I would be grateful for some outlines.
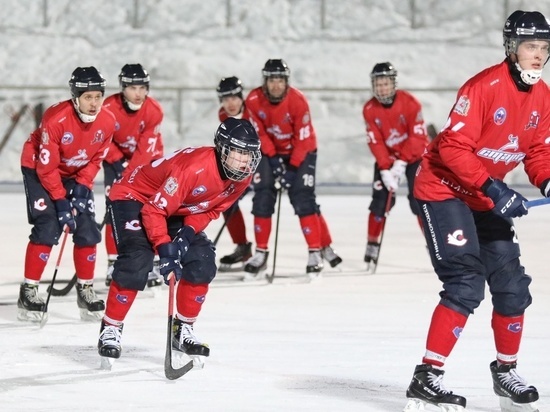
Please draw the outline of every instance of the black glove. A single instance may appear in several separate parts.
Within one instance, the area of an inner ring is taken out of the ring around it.
[[[183,275],[182,265],[180,260],[181,258],[181,251],[179,246],[175,243],[171,242],[167,242],[162,244],[157,247],[158,254],[160,259],[159,262],[159,267],[160,273],[164,278],[165,284],[169,284],[168,276],[173,272],[175,276],[176,280],[180,280]]]
[[[282,176],[280,181],[281,185],[284,189],[290,189],[292,186],[296,178],[296,171],[291,169],[293,168],[292,167],[288,167],[290,168],[284,172]]]
[[[90,190],[85,186],[80,184],[76,184],[71,192],[71,201],[72,207],[76,209],[80,213],[84,213],[86,210],[89,194],[90,196]]]
[[[269,157],[268,160],[270,165],[272,169],[273,175],[276,179],[282,176],[282,175],[284,171],[284,163],[283,159],[279,156],[275,156],[273,157]]]
[[[482,191],[490,198],[491,198],[494,204],[493,212],[504,217],[509,218],[520,217],[527,214],[528,210],[525,204],[527,199],[517,192],[509,188],[503,181],[490,178],[482,185]]]
[[[124,163],[122,159],[117,161],[116,161],[111,164],[115,172],[116,178],[118,180],[122,178],[122,174],[125,169]]]
[[[194,229],[189,226],[183,226],[178,232],[174,238],[172,243],[176,243],[180,249],[180,260],[187,252],[190,244],[194,238],[195,234]]]
[[[65,224],[67,225],[71,234],[76,230],[76,222],[73,215],[72,211],[71,204],[68,199],[62,199],[55,201],[55,206],[57,213],[58,221],[62,231],[64,231]]]

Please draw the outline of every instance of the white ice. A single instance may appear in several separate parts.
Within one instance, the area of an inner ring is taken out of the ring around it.
[[[167,316],[167,288],[163,286],[154,298],[149,290],[140,294],[126,320],[123,335],[123,353],[110,372],[99,371],[100,360],[96,348],[99,324],[80,322],[74,289],[67,297],[52,297],[49,307],[50,320],[43,329],[16,321],[16,302],[30,226],[26,225],[25,202],[23,193],[0,193],[2,208],[0,219],[3,275],[0,284],[0,411],[166,411],[189,410],[214,411],[401,411],[406,402],[405,393],[415,365],[421,361],[429,319],[438,300],[439,283],[431,267],[422,236],[404,195],[400,195],[388,221],[377,274],[367,276],[363,259],[369,195],[321,195],[318,199],[333,234],[333,245],[345,261],[338,270],[326,267],[320,280],[307,284],[304,273],[308,251],[287,198],[283,198],[274,284],[240,282],[237,273],[216,276],[195,329],[198,336],[210,344],[212,353],[203,370],[192,371],[177,381],[167,381],[163,372]],[[540,393],[539,410],[550,411],[550,359],[548,355],[550,304],[550,280],[548,276],[547,230],[550,220],[547,205],[532,209],[528,215],[516,222],[522,250],[522,261],[532,278],[533,303],[527,312],[518,370]],[[491,305],[489,297],[470,320],[446,367],[445,386],[468,399],[468,411],[499,412],[497,397],[493,394],[489,366],[495,354],[490,324]],[[102,298],[108,292],[103,283],[106,256],[103,244],[98,247],[96,287]],[[69,242],[57,277],[64,281],[74,274]],[[54,247],[42,280],[49,280],[53,274],[59,248]],[[249,238],[253,238],[249,195],[241,202],[247,221]],[[219,241],[219,257],[234,249],[226,232]],[[218,219],[206,232],[214,239],[222,222]],[[98,195],[98,216],[103,216],[103,197]],[[45,295],[47,285],[41,285],[41,293]],[[534,191],[529,198],[540,197]]]

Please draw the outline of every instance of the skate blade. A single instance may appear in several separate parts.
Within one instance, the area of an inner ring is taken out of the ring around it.
[[[17,319],[21,321],[31,322],[36,323],[40,323],[42,322],[44,317],[45,317],[47,322],[48,314],[49,313],[45,312],[37,311],[29,311],[25,309],[19,308],[18,307]]]
[[[187,364],[189,360],[193,360],[193,370],[203,369],[205,365],[204,358],[203,356],[195,355],[188,355],[182,352],[175,350],[172,353],[172,362],[173,368],[178,369],[183,367]]]
[[[89,322],[94,322],[101,321],[104,315],[104,311],[95,311],[93,312],[86,309],[80,308],[80,316],[81,320]]]
[[[245,272],[245,273],[242,280],[246,282],[262,280],[265,279],[267,273],[266,269],[262,269],[257,273],[253,274],[255,273]]]
[[[501,412],[540,412],[535,402],[523,404],[513,402],[510,398],[504,397],[499,397],[500,403]]]
[[[218,267],[218,272],[224,272],[228,273],[235,272],[239,272],[244,270],[244,263],[238,262],[234,264],[224,264],[220,263]]]
[[[103,370],[107,371],[111,371],[112,367],[114,364],[116,360],[115,358],[111,358],[102,356],[99,358],[101,358],[100,369]]]
[[[318,281],[318,280],[322,279],[322,275],[321,272],[308,272],[307,275],[309,279],[310,282]]]
[[[426,402],[417,398],[409,398],[407,403],[402,412],[409,412],[426,411],[426,405],[430,404]],[[465,412],[466,410],[465,408],[459,405],[447,404],[439,404],[433,405],[439,408],[440,412]]]

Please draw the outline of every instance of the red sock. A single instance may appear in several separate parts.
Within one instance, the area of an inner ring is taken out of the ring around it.
[[[177,297],[177,311],[181,319],[188,323],[194,323],[196,320],[200,312],[208,291],[209,286],[207,283],[201,284],[192,284],[182,279],[179,282],[176,293]]]
[[[441,367],[451,352],[457,341],[467,321],[467,316],[439,304],[435,309],[432,318],[428,334],[426,348],[426,353],[421,362]]]
[[[384,217],[375,216],[371,211],[368,219],[367,242],[379,242],[380,237],[385,219]]]
[[[495,344],[497,352],[497,361],[501,363],[508,363],[508,364],[516,362],[523,331],[524,315],[509,317],[501,315],[494,311],[493,310],[491,323],[493,331]]]
[[[321,237],[321,247],[326,247],[331,245],[332,241],[331,235],[327,224],[322,214],[319,214],[320,235]]]
[[[116,255],[118,254],[111,224],[106,224],[105,227],[105,239],[106,251],[108,255]]]
[[[243,216],[242,212],[239,207],[232,214],[226,224],[229,233],[232,239],[234,244],[243,244],[247,243],[246,230]]]
[[[321,226],[319,222],[319,215],[315,214],[299,217],[301,227],[307,244],[309,249],[321,249]]]
[[[254,230],[255,234],[256,246],[258,248],[268,250],[268,244],[272,225],[272,221],[271,217],[257,217],[257,215],[254,219]]]
[[[74,245],[73,254],[75,269],[78,279],[83,280],[93,280],[94,276],[95,265],[96,259],[96,246],[80,246]]]
[[[41,278],[51,253],[52,246],[33,243],[29,242],[27,246],[25,258],[25,262],[24,275],[25,279],[36,281],[40,281]]]
[[[121,287],[113,280],[110,285],[105,312],[105,315],[109,323],[118,322],[123,322],[137,295],[138,291],[133,289],[126,289]]]

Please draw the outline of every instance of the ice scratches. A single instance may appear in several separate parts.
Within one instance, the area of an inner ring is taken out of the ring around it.
[[[405,392],[406,388],[389,384],[365,380],[347,379],[324,376],[296,375],[288,378],[284,385],[287,390],[308,392],[313,394],[349,400],[358,402],[366,407],[370,407],[381,412],[388,412],[401,411],[406,402]]]

